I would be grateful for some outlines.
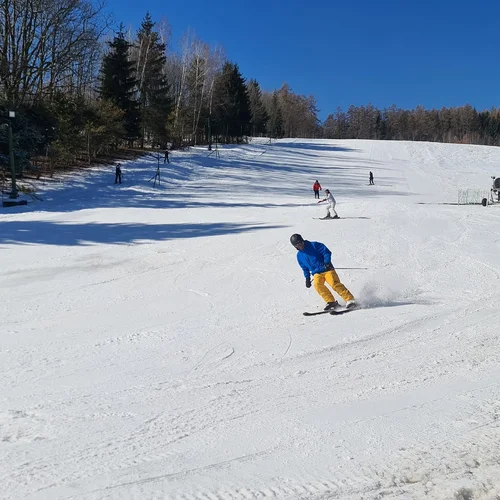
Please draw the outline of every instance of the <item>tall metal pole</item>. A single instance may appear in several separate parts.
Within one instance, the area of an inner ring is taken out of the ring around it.
[[[9,111],[8,133],[9,149],[9,155],[11,174],[12,186],[12,190],[8,198],[14,199],[18,197],[18,194],[16,186],[16,175],[14,153],[13,139],[12,126],[11,119],[15,117],[15,112]]]
[[[212,144],[211,125],[211,115],[209,115],[208,120],[208,150],[211,151],[212,149]]]

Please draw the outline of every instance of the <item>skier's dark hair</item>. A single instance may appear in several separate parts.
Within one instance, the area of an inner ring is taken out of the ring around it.
[[[290,243],[294,246],[295,246],[300,243],[303,243],[304,241],[301,235],[299,234],[293,234],[290,238]]]

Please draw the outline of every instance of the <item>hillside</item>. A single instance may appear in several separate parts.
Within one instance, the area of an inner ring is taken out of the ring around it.
[[[499,365],[500,206],[456,205],[459,187],[489,188],[491,175],[500,175],[500,148],[413,142],[294,140],[222,148],[218,159],[201,147],[171,154],[171,164],[160,164],[161,185],[152,186],[158,163],[150,156],[123,164],[124,184],[115,185],[112,167],[95,168],[89,173],[39,187],[43,200],[24,207],[0,209],[0,383],[3,389],[0,416],[0,499],[257,499],[497,498],[500,494]],[[288,237],[295,232],[330,247],[338,274],[364,308],[346,315],[304,317],[301,312],[319,310],[324,306],[314,289],[307,289]],[[316,178],[335,195],[340,220],[320,221],[325,208],[316,204],[311,187]],[[374,172],[376,186],[368,186],[368,171]]]

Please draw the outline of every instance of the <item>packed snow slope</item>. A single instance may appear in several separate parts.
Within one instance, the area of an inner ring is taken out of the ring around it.
[[[443,498],[494,499],[500,494],[500,306],[500,206],[460,206],[456,204],[458,187],[490,187],[490,175],[500,175],[500,148],[403,142],[304,140],[298,139],[221,148],[219,157],[202,147],[172,153],[170,164],[159,163],[161,184],[152,185],[158,162],[153,156],[123,164],[124,184],[114,185],[114,168],[105,167],[40,186],[43,201],[0,210],[0,499],[164,499],[187,500]],[[288,237],[295,232],[329,246],[339,276],[364,308],[341,316],[320,315],[307,318],[301,312],[321,310],[324,304],[313,288],[307,290]],[[312,184],[317,179],[336,196],[340,221],[316,220],[325,210],[313,200]],[[374,172],[375,186],[368,186],[368,171]]]

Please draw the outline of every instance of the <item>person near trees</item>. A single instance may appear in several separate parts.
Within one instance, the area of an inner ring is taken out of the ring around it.
[[[122,181],[122,173],[120,164],[117,164],[115,171],[115,184],[120,183],[121,185]]]
[[[164,163],[170,163],[169,158],[169,152],[167,148],[165,151],[164,159]]]

